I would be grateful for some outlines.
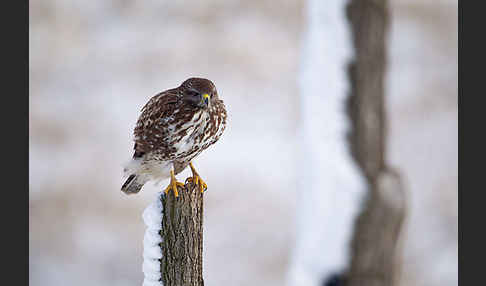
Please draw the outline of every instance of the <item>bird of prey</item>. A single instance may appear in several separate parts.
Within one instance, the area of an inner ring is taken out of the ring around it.
[[[175,176],[181,172],[189,165],[192,171],[192,177],[187,179],[199,187],[202,193],[207,187],[206,183],[202,180],[192,164],[192,160],[204,150],[219,140],[226,127],[226,111],[224,103],[219,97],[215,86],[210,80],[202,78],[189,78],[176,88],[166,90],[152,97],[142,109],[134,130],[135,142],[133,159],[125,166],[124,173],[128,178],[121,188],[125,194],[134,194],[139,192],[145,183],[152,180],[159,181],[170,177],[170,183],[164,191],[166,195],[171,189],[178,196],[177,187],[185,185],[176,180]]]

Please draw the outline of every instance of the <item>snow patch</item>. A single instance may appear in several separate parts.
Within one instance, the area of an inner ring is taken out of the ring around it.
[[[143,267],[144,277],[143,286],[163,286],[161,279],[160,264],[160,260],[162,257],[161,249],[159,245],[162,241],[162,237],[159,233],[162,228],[162,215],[163,207],[161,201],[162,192],[159,192],[156,197],[155,201],[148,206],[143,213],[143,218],[144,222],[147,227],[145,233],[143,243],[144,248],[143,255]]]

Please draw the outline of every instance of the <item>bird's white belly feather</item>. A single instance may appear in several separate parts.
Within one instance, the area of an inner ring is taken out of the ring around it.
[[[148,160],[136,159],[132,159],[125,167],[124,171],[126,176],[131,174],[135,174],[139,177],[138,182],[147,182],[153,180],[157,183],[161,181],[170,177],[170,172],[173,167],[172,162],[168,161]]]

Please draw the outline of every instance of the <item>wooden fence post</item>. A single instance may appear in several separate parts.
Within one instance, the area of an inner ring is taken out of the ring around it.
[[[179,187],[179,197],[175,197],[173,192],[162,194],[157,197],[159,207],[151,207],[144,214],[144,219],[148,227],[144,241],[144,269],[145,277],[144,286],[154,285],[175,286],[204,286],[202,273],[203,251],[203,195],[196,186],[186,182],[184,189]],[[149,229],[158,229],[159,239],[150,237]],[[155,216],[155,223],[160,225],[150,226]],[[158,248],[156,252],[150,249],[154,247]]]

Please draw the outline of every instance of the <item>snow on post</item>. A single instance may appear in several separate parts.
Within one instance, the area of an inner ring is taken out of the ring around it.
[[[160,233],[162,229],[162,221],[163,207],[161,201],[161,197],[162,193],[158,193],[155,201],[146,208],[143,214],[143,218],[144,222],[147,227],[145,232],[143,245],[144,249],[143,256],[143,265],[144,279],[143,286],[162,286],[160,267],[160,262],[162,255],[160,244],[162,241],[162,237]]]

